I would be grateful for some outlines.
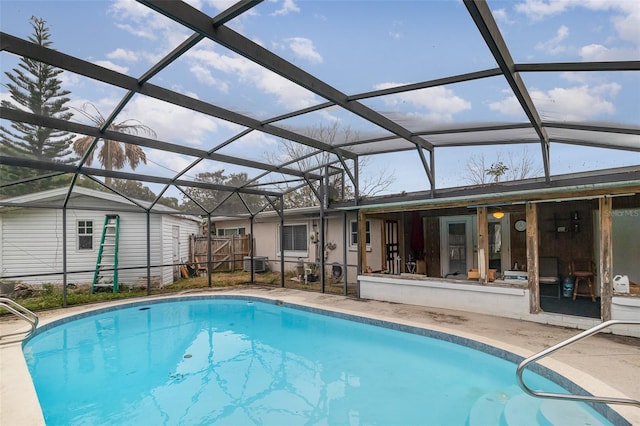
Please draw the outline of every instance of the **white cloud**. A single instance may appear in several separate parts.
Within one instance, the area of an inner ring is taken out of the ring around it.
[[[108,59],[115,59],[133,62],[134,61],[143,60],[150,64],[156,63],[169,52],[192,34],[182,26],[147,7],[133,0],[116,0],[109,4],[108,13],[113,19],[113,24],[125,32],[143,40],[133,43],[133,45],[140,46],[138,50],[127,50],[119,48],[107,55]],[[150,48],[146,46],[149,40],[153,41],[154,47]]]
[[[282,5],[283,6],[271,15],[273,15],[277,16],[278,15],[286,15],[292,12],[298,12],[301,10],[300,9],[297,5],[294,0],[284,0]]]
[[[115,18],[115,25],[124,30],[138,37],[153,40],[162,40],[165,45],[173,48],[186,38],[187,33],[183,27],[172,20],[133,0],[116,0],[109,6],[109,14]]]
[[[443,86],[436,87],[402,93],[384,97],[387,104],[397,108],[407,104],[419,109],[426,110],[426,114],[421,112],[413,112],[404,116],[411,119],[413,115],[423,117],[429,117],[430,120],[453,122],[453,115],[466,110],[471,109],[471,103],[454,94],[453,90],[448,89]],[[376,91],[377,90],[400,86],[400,83],[383,83],[375,86]]]
[[[523,13],[531,19],[536,20],[540,20],[549,16],[559,14],[573,8],[583,8],[594,11],[609,11],[614,15],[610,17],[619,38],[630,42],[637,47],[640,45],[640,1],[634,0],[526,0],[516,6],[516,11]]]
[[[114,60],[121,60],[129,62],[135,62],[139,59],[137,53],[133,51],[124,49],[123,48],[119,48],[107,54],[107,58]]]
[[[497,9],[492,11],[493,15],[497,22],[501,22],[507,24],[512,24],[516,22],[510,18],[506,9],[502,8],[501,9]]]
[[[289,48],[294,52],[295,56],[306,60],[314,64],[319,64],[323,62],[322,56],[316,51],[312,41],[310,39],[299,37],[293,37],[285,40],[289,43]]]
[[[493,111],[497,111],[505,115],[512,116],[520,116],[524,115],[522,108],[516,97],[512,93],[510,90],[504,90],[503,93],[511,95],[505,97],[502,101],[494,102],[489,104],[489,109]]]
[[[95,64],[112,70],[121,73],[126,74],[128,70],[128,67],[121,66],[117,65],[110,61],[103,60],[99,60],[97,61],[93,61]]]
[[[315,95],[303,88],[295,84],[276,74],[260,68],[258,73],[251,76],[256,85],[266,93],[276,96],[280,104],[285,106],[290,109],[296,110],[305,108],[317,103]]]
[[[240,145],[244,146],[257,147],[261,148],[267,145],[273,145],[277,143],[276,138],[266,133],[255,131],[253,131],[244,136],[240,139],[233,142],[234,146],[238,146]]]
[[[547,1],[543,0],[526,0],[522,3],[516,4],[516,11],[523,13],[532,19],[537,20],[542,19],[547,16],[557,14],[562,12],[572,5],[571,0],[551,0]]]
[[[591,86],[585,84],[567,88],[555,88],[548,91],[530,90],[531,97],[542,118],[556,121],[583,121],[603,115],[612,115],[615,111],[615,106],[609,99],[615,97],[622,87],[616,83],[610,83]],[[515,96],[510,95],[501,101],[489,104],[490,109],[511,116],[522,116],[522,110]]]
[[[229,92],[229,85],[226,83],[218,80],[211,74],[210,70],[200,65],[196,64],[196,65],[191,66],[190,70],[195,76],[198,81],[209,86],[215,87],[222,92],[227,93]]]
[[[602,18],[602,23],[606,18],[610,23],[608,31],[603,31],[604,25],[588,29],[593,34],[602,33],[603,40],[586,45],[572,48],[572,52],[576,51],[584,61],[615,61],[636,60],[640,55],[640,1],[636,0],[526,0],[515,6],[517,11],[523,13],[532,20],[542,20],[553,15],[558,15],[566,12],[567,19],[571,19],[569,11],[573,9],[579,9],[597,12]],[[535,49],[544,50],[554,55],[567,49],[560,44],[562,34],[558,33],[554,39],[537,44]]]
[[[135,96],[116,120],[119,121],[129,119],[135,119],[148,126],[156,132],[159,140],[169,141],[195,147],[210,146],[210,133],[218,131],[218,119],[164,102],[142,96]]]
[[[616,28],[620,37],[625,40],[629,41],[636,45],[636,49],[640,44],[640,2],[630,0],[629,2],[630,9],[628,15],[620,15],[613,18],[614,25]],[[636,50],[636,59],[640,51]]]
[[[569,29],[563,24],[557,31],[555,37],[547,41],[543,42],[540,42],[534,47],[538,50],[542,50],[550,54],[554,55],[562,52],[566,50],[566,47],[561,44],[569,35]]]
[[[158,172],[156,165],[168,170],[173,174],[180,172],[193,163],[194,159],[172,152],[157,150],[145,150],[148,162],[147,167],[149,171],[145,170],[144,164],[137,170],[141,173],[147,173],[155,175],[162,175],[166,173]],[[190,169],[186,176],[195,176],[194,169]]]
[[[611,48],[598,44],[592,44],[581,47],[579,51],[579,54],[584,61],[607,61],[630,60],[636,60],[640,55],[640,50],[637,48]]]
[[[402,34],[401,30],[403,29],[404,25],[405,24],[401,21],[393,21],[392,24],[391,28],[388,33],[390,37],[394,39],[398,39],[402,38]]]
[[[262,92],[275,96],[278,100],[278,103],[289,109],[301,109],[318,102],[314,94],[274,73],[261,67],[242,57],[238,56],[228,56],[219,54],[211,49],[195,49],[188,53],[189,57],[195,60],[202,62],[204,67],[216,69],[238,79],[240,83],[245,84],[249,83],[262,90]]]

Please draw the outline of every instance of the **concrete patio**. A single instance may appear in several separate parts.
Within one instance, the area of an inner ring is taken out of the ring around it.
[[[297,304],[436,330],[472,339],[524,356],[528,356],[579,333],[580,330],[464,312],[374,301],[287,289],[246,286],[212,291],[184,292],[170,297],[201,294],[233,294],[279,300]],[[556,371],[594,395],[640,399],[640,339],[606,334],[599,334],[563,349],[540,363]],[[25,362],[20,343],[0,345],[0,425],[40,425],[44,423],[35,392]],[[62,309],[38,313],[41,325],[63,317],[98,308],[140,300],[130,299],[123,301]],[[632,424],[640,424],[640,407],[618,405],[612,407]],[[25,322],[6,316],[0,320],[0,331],[2,335],[18,329],[25,329]]]

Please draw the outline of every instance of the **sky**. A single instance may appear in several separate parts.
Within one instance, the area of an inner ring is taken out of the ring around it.
[[[493,58],[461,1],[339,1],[269,0],[226,25],[349,95],[497,67]],[[29,20],[32,15],[47,20],[54,49],[137,78],[192,33],[174,22],[131,0],[35,1],[0,0],[1,31],[26,39],[32,32]],[[640,60],[640,0],[512,0],[488,2],[515,63]],[[149,82],[262,120],[325,102],[320,97],[206,39]],[[583,73],[530,73],[521,75],[543,120],[612,123],[640,126],[640,71]],[[407,123],[427,123],[440,126],[486,122],[524,122],[526,117],[502,76],[366,100],[361,102]],[[153,128],[160,140],[211,150],[245,128],[137,94],[116,121],[135,119]],[[439,148],[435,150],[437,188],[467,185],[465,170],[471,159],[484,158],[488,164],[497,159],[529,157],[537,171],[543,170],[539,143],[525,145],[491,146],[479,148]],[[551,142],[551,173],[558,174],[640,164],[640,153],[579,147]],[[431,189],[422,165],[414,152],[370,156],[362,178],[386,173],[394,179],[386,193],[419,191]],[[125,91],[66,72],[62,74],[63,87],[72,92],[71,105],[81,110],[89,101],[106,117],[123,96]],[[337,124],[361,135],[380,135],[381,131],[352,114],[331,108],[278,123],[295,128]],[[221,149],[217,152],[260,161],[278,152],[279,138],[253,131],[246,137]],[[171,177],[195,159],[155,150],[148,150],[148,164],[135,169],[141,173]],[[213,16],[234,3],[229,1],[192,0],[187,3]],[[3,52],[0,56],[2,72],[1,99],[9,99],[4,72],[16,66],[18,58]],[[200,172],[224,167],[227,172],[248,171],[251,176],[259,172],[206,161],[188,172],[189,178]],[[80,113],[74,119],[84,121]]]

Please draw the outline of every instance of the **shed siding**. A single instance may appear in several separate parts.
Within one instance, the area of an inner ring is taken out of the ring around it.
[[[179,262],[183,260],[186,262],[189,261],[189,239],[192,234],[198,234],[200,227],[198,222],[187,220],[182,220],[174,216],[162,215],[162,239],[161,244],[163,251],[162,265],[170,265],[174,263],[173,254],[173,226],[177,226],[179,230]],[[173,280],[173,266],[163,266],[162,273],[163,284],[170,284]]]
[[[2,236],[2,248],[0,252],[0,268],[3,277],[19,276],[13,279],[32,284],[53,283],[62,283],[63,261],[63,211],[51,209],[22,209],[4,213],[0,223]],[[84,284],[91,283],[98,253],[105,215],[114,211],[67,210],[67,261],[68,283]],[[119,252],[119,268],[136,267],[136,269],[124,270],[119,271],[119,284],[137,284],[146,276],[147,254],[146,213],[120,213]],[[164,261],[162,251],[165,247],[163,243],[166,231],[162,222],[169,216],[153,214],[150,217],[150,239],[151,265],[163,265]],[[77,220],[93,220],[93,250],[79,250],[77,239]],[[192,220],[173,218],[169,223],[179,224],[183,228],[197,231],[199,225]],[[170,267],[167,275],[162,267],[160,272],[152,270],[152,275],[163,275],[162,284],[166,285],[173,281]],[[86,206],[92,202],[99,206],[101,201],[88,198],[82,202]],[[169,224],[169,248],[168,255],[171,260],[171,227]],[[188,251],[188,233],[184,238],[184,250]],[[23,275],[54,274],[45,276],[27,277]]]

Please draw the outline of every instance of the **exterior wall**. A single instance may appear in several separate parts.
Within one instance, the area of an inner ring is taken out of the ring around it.
[[[152,224],[156,225],[157,229],[152,230],[152,235],[161,234],[161,240],[160,244],[162,248],[161,261],[162,265],[170,265],[174,263],[173,254],[173,227],[177,226],[179,230],[179,261],[189,261],[189,240],[191,235],[199,233],[200,227],[198,222],[191,220],[185,220],[174,216],[162,215],[152,215],[152,219]],[[162,285],[167,285],[173,282],[174,270],[174,266],[161,266],[160,271],[152,272],[152,276],[159,275],[162,277]],[[156,220],[153,220],[153,216],[156,216]]]
[[[632,297],[613,297],[612,308],[612,319],[621,320],[640,320],[640,298]]]
[[[346,242],[343,227],[343,216],[332,214],[325,217],[325,262],[328,267],[334,263],[342,264],[345,245],[347,250],[347,278],[349,282],[355,282],[357,278],[357,246],[350,246],[350,221],[358,219],[356,214],[348,214],[347,223]],[[280,267],[279,236],[280,217],[261,217],[255,218],[253,228],[254,256],[267,256],[271,270],[279,271]],[[377,265],[382,265],[382,248],[381,221],[376,219],[370,219],[371,242],[367,251],[367,259]],[[308,241],[308,250],[298,256],[285,256],[285,271],[294,271],[300,258],[305,262],[315,262],[323,253],[319,245]],[[308,232],[312,231],[314,223],[319,233],[320,228],[317,216],[289,214],[285,213],[284,225],[306,224]],[[215,222],[216,228],[230,228],[245,227],[246,234],[250,233],[250,224],[248,220],[223,219]]]
[[[29,275],[41,274],[42,276],[16,278],[15,280],[32,284],[55,283],[62,283],[63,279],[63,211],[55,209],[21,209],[5,212],[2,217],[2,248],[0,252],[0,268],[2,276]],[[67,210],[67,261],[68,283],[83,284],[91,284],[98,253],[105,215],[114,211]],[[146,274],[147,254],[146,213],[120,213],[119,244],[119,268],[137,267],[119,271],[119,284],[137,284]],[[164,263],[162,258],[163,244],[162,221],[163,215],[151,215],[151,265]],[[89,250],[79,250],[77,238],[77,220],[93,220],[93,248]],[[185,250],[188,253],[188,233],[197,232],[198,224],[190,220],[173,219],[190,227],[184,232]],[[168,280],[162,271],[163,285],[173,282],[171,274]],[[169,236],[172,229],[169,225]]]
[[[360,294],[362,298],[385,301],[465,311],[521,319],[529,315],[529,290],[525,288],[519,288],[484,286],[432,279],[412,279],[405,276],[399,278],[363,275],[359,276],[360,288]]]
[[[466,311],[524,320],[545,324],[586,330],[601,323],[601,319],[547,313],[529,314],[529,290],[525,288],[510,288],[460,283],[435,279],[416,279],[405,275],[398,278],[369,275],[359,276],[361,298],[401,303],[430,307]],[[613,297],[612,310],[612,319],[638,321],[640,317],[640,297]],[[640,328],[636,325],[615,325],[609,329],[615,334],[640,338]]]

